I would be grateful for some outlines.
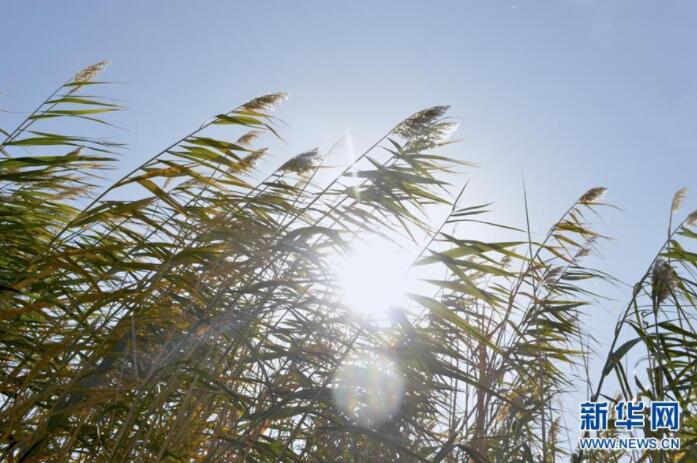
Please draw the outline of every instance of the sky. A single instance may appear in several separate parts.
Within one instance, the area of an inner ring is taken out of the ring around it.
[[[439,104],[452,105],[450,114],[460,120],[459,141],[448,154],[481,165],[461,178],[470,181],[468,203],[494,202],[492,220],[520,226],[524,224],[522,178],[525,178],[532,228],[542,234],[588,187],[607,186],[607,201],[620,208],[607,210],[598,226],[611,240],[601,245],[601,268],[628,283],[639,279],[665,239],[670,201],[677,188],[690,187],[684,213],[697,209],[697,3],[689,1],[618,1],[574,0],[538,1],[255,1],[56,1],[3,1],[0,60],[0,109],[29,112],[51,90],[85,66],[107,57],[112,62],[103,79],[122,82],[114,93],[125,100],[129,110],[116,118],[127,129],[118,136],[130,146],[117,177],[215,114],[226,111],[255,96],[274,91],[287,91],[291,97],[277,114],[288,123],[277,163],[316,145],[325,149],[349,132],[358,151],[370,145],[397,122],[419,109]],[[614,321],[629,290],[608,290],[621,300],[606,302],[593,321],[601,336]],[[0,125],[7,128],[14,115],[0,117]]]

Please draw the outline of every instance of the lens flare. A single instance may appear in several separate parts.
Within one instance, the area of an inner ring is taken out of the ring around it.
[[[364,426],[373,426],[382,424],[394,416],[399,410],[403,398],[404,386],[400,371],[395,363],[389,357],[373,355],[365,355],[349,359],[341,365],[334,380],[335,386],[332,391],[333,398],[338,408],[351,417],[358,423]]]

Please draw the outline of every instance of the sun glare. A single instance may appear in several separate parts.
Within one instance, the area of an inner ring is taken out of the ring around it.
[[[344,304],[357,314],[375,316],[385,313],[392,306],[399,305],[405,301],[404,293],[409,290],[409,278],[405,270],[409,267],[411,254],[392,243],[382,240],[367,242],[363,241],[355,243],[352,251],[342,261],[338,263],[336,275],[338,280],[340,295]]]

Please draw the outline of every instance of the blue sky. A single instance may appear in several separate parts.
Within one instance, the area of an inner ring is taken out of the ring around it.
[[[363,2],[301,1],[249,2],[217,1],[4,1],[0,77],[0,108],[16,111],[30,110],[59,83],[84,66],[106,57],[113,62],[104,78],[127,82],[114,91],[130,106],[117,122],[129,129],[120,135],[131,147],[121,169],[127,170],[210,117],[254,96],[271,91],[287,91],[291,97],[278,114],[289,124],[278,160],[317,145],[327,147],[350,130],[357,149],[368,146],[396,122],[420,108],[447,103],[460,122],[459,143],[449,153],[482,166],[471,174],[471,202],[496,201],[494,220],[522,225],[522,174],[526,179],[533,228],[542,233],[585,189],[601,185],[609,188],[608,200],[623,210],[606,213],[601,230],[615,239],[604,246],[602,268],[629,282],[639,278],[665,237],[668,208],[674,191],[683,186],[691,187],[693,195],[687,197],[686,212],[697,207],[697,7],[691,1],[608,1],[578,0],[494,2],[486,1],[401,1]],[[614,320],[620,305],[610,302],[608,320]],[[0,119],[3,126],[11,125],[12,115]]]

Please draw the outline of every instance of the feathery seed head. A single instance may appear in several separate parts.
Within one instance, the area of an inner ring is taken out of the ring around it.
[[[83,69],[74,75],[72,82],[87,82],[91,81],[101,73],[105,67],[111,63],[107,60],[103,60],[94,64]]]
[[[671,206],[671,210],[673,213],[677,212],[680,208],[686,196],[687,191],[687,187],[683,187],[677,191],[674,195]]]
[[[81,146],[71,151],[64,156],[72,156],[76,157],[81,156],[84,151],[85,147],[83,146]]]
[[[437,106],[416,113],[405,120],[396,127],[393,133],[405,139],[413,150],[426,150],[434,148],[441,145],[450,138],[459,125],[455,122],[449,121],[443,119],[444,114],[448,110],[449,106]]]
[[[300,174],[307,172],[317,166],[321,158],[318,147],[297,155],[286,162],[278,169],[282,172],[294,172]]]
[[[583,204],[594,204],[598,202],[603,197],[607,190],[607,188],[603,187],[595,187],[590,189],[580,197],[578,203]]]
[[[407,128],[408,126],[421,125],[433,123],[445,115],[449,108],[449,106],[444,105],[442,106],[436,106],[419,111],[406,119],[399,126]]]
[[[659,258],[654,265],[652,272],[652,288],[654,296],[660,304],[662,302],[670,295],[675,284],[676,278],[675,272],[669,262],[668,262]]]
[[[575,256],[575,258],[580,258],[588,256],[590,253],[590,249],[587,247],[583,247],[579,249]]]
[[[691,213],[688,216],[685,222],[687,226],[692,226],[697,224],[697,210],[696,210]]]
[[[412,138],[438,122],[443,116],[449,108],[449,106],[436,106],[422,110],[414,114],[403,121],[395,128],[394,132],[399,135],[407,139]]]
[[[260,149],[252,152],[238,162],[238,166],[240,171],[244,172],[254,168],[259,159],[267,152],[266,148]]]
[[[246,110],[257,111],[272,110],[283,102],[288,97],[286,93],[279,92],[260,96],[249,101],[241,107]]]
[[[434,133],[433,138],[442,141],[448,140],[459,127],[459,122],[441,122],[434,125]]]
[[[583,246],[579,248],[574,258],[581,258],[590,255],[592,251],[597,238],[598,237],[592,236],[587,239]]]
[[[543,283],[547,286],[551,286],[555,285],[557,281],[561,276],[563,274],[564,268],[560,266],[556,266],[549,269],[545,274],[543,278]]]
[[[249,145],[261,135],[261,132],[256,130],[252,130],[244,134],[237,139],[236,144],[240,145],[241,146],[247,146]]]

